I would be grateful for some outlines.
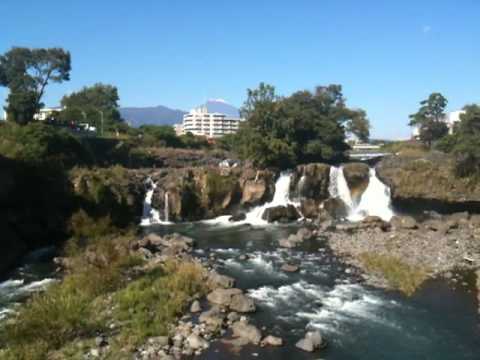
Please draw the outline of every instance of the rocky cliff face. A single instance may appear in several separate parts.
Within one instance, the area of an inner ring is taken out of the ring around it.
[[[447,212],[468,210],[469,211],[480,211],[480,183],[471,179],[458,178],[453,173],[453,160],[444,154],[433,153],[422,157],[412,157],[392,156],[384,159],[377,165],[377,173],[380,179],[391,187],[393,203],[398,207],[416,208],[420,210],[425,209],[430,209]]]
[[[110,216],[112,223],[120,227],[139,223],[142,215],[143,205],[145,194],[145,183],[146,176],[142,171],[130,170],[120,167],[110,167],[112,168],[80,169],[75,169],[70,172],[69,180],[72,185],[73,193],[76,199],[75,203],[76,207],[82,208],[94,216],[99,217],[106,216]]]
[[[358,203],[362,195],[368,186],[369,182],[369,166],[364,163],[348,163],[343,166],[345,179],[350,189],[352,198],[354,202]]]
[[[313,163],[311,164],[301,165],[296,168],[291,182],[290,190],[291,198],[300,200],[302,215],[308,218],[315,218],[320,211],[320,206],[324,200],[328,199],[329,195],[330,171],[330,165],[319,163]]]
[[[168,210],[168,221],[190,221],[216,217],[216,216],[230,214],[241,209],[246,209],[269,200],[273,197],[275,173],[267,170],[257,171],[251,168],[238,168],[224,169],[217,167],[199,167],[195,168],[171,169],[173,168],[159,170],[151,176],[153,181],[157,184],[153,197],[152,204],[155,209],[159,210],[162,220],[166,220],[166,214]]]

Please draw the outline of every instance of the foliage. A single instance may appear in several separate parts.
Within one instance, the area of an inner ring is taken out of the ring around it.
[[[42,123],[36,122],[21,126],[11,123],[0,126],[0,154],[6,157],[31,163],[38,164],[56,164],[65,167],[71,167],[75,165],[84,165],[92,163],[92,154],[82,145],[78,139],[65,130],[60,130],[51,126]]]
[[[382,147],[382,151],[388,153],[397,154],[406,157],[420,157],[426,155],[428,149],[420,142],[416,140],[410,140],[406,141],[399,141],[391,142],[386,144]]]
[[[25,124],[33,120],[34,114],[38,112],[43,105],[41,101],[47,86],[50,82],[60,83],[64,81],[68,81],[70,77],[71,63],[70,53],[60,48],[40,49],[34,49],[14,47],[10,50],[0,57],[0,86],[4,86],[9,88],[8,105],[6,108],[9,120],[21,124]]]
[[[419,286],[425,281],[428,276],[428,272],[425,269],[409,265],[397,258],[379,254],[369,253],[363,253],[360,258],[367,270],[378,274],[384,277],[392,288],[397,289],[408,295],[412,295]]]
[[[167,335],[168,327],[186,307],[194,295],[206,292],[203,269],[198,265],[193,263],[181,263],[169,262],[161,269],[156,269],[128,286],[117,295],[118,307],[116,316],[124,323],[122,331],[122,344],[138,345],[149,336]]]
[[[432,93],[429,98],[420,102],[421,107],[419,109],[417,113],[410,115],[411,120],[409,124],[411,126],[415,126],[419,128],[420,140],[430,148],[433,142],[445,136],[448,132],[448,128],[444,121],[445,115],[445,110],[448,103],[447,99],[441,93]]]
[[[209,148],[210,146],[208,142],[207,138],[200,136],[196,136],[190,132],[187,132],[186,134],[179,136],[181,143],[184,148],[195,149],[202,149]]]
[[[123,120],[118,110],[119,104],[119,97],[118,90],[115,86],[98,83],[92,86],[83,88],[79,91],[63,97],[61,101],[62,106],[65,107],[60,116],[63,121],[70,122],[80,123],[84,122],[96,127],[97,130],[112,131],[119,129],[122,124]],[[103,117],[103,126],[102,123],[102,115]]]
[[[57,349],[72,341],[82,338],[90,338],[102,329],[100,312],[104,310],[106,305],[105,296],[125,286],[128,278],[124,273],[134,266],[141,264],[139,259],[130,255],[129,246],[134,236],[128,234],[111,234],[107,236],[99,236],[89,240],[83,248],[77,247],[75,252],[70,245],[67,269],[68,273],[62,281],[49,287],[45,292],[33,296],[26,304],[21,307],[13,319],[3,326],[0,333],[0,342],[7,350],[6,359],[45,359],[50,351]]]
[[[142,141],[145,146],[150,146],[173,147],[182,147],[183,143],[176,134],[174,128],[168,125],[159,126],[151,125],[142,125],[139,129],[143,136]]]
[[[365,111],[360,109],[352,112],[351,120],[347,122],[346,129],[347,132],[355,136],[360,141],[365,143],[369,141],[370,135],[370,122]]]
[[[472,175],[480,175],[480,106],[476,105],[469,105],[464,108],[465,112],[460,115],[460,121],[455,128],[453,134],[448,136],[437,145],[440,150],[452,153],[455,157],[455,168],[457,175],[464,177]]]
[[[208,171],[206,174],[206,182],[205,193],[206,197],[209,201],[206,207],[212,209],[221,208],[223,202],[228,195],[232,193],[236,188],[237,180],[235,176],[229,175],[223,176],[216,172],[212,171]]]
[[[261,83],[258,89],[248,90],[248,97],[242,110],[242,114],[246,117],[247,121],[243,123],[235,139],[228,139],[230,144],[242,158],[251,160],[256,164],[262,166],[275,166],[284,168],[293,166],[297,164],[322,161],[333,162],[343,159],[348,146],[345,142],[345,126],[364,136],[364,127],[362,134],[360,123],[365,127],[366,118],[364,112],[347,109],[340,85],[330,85],[326,87],[317,87],[314,93],[307,91],[299,91],[288,97],[281,98],[276,95],[274,87]]]

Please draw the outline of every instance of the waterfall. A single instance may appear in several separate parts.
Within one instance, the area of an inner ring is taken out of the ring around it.
[[[275,184],[275,190],[273,199],[269,202],[257,207],[256,207],[246,214],[246,218],[244,222],[254,225],[263,225],[267,224],[267,221],[263,220],[262,216],[264,212],[267,208],[279,206],[286,206],[290,204],[298,207],[298,204],[290,200],[289,193],[290,195],[290,186],[292,175],[290,172],[282,172],[279,177]]]
[[[345,178],[344,175],[343,167],[333,167],[333,165],[330,169],[330,176],[329,193],[331,198],[338,198],[342,200],[345,204],[348,210],[349,215],[354,207],[353,199],[352,201],[351,193]]]
[[[164,205],[164,221],[168,223],[169,221],[169,196],[168,191],[165,192]]]
[[[141,221],[141,226],[149,226],[155,224],[168,224],[168,215],[165,222],[161,220],[159,211],[152,207],[152,200],[154,192],[158,185],[150,178],[148,178],[145,183],[145,186],[148,187],[145,198],[143,206],[143,213]],[[166,205],[166,209],[168,212],[168,205]]]
[[[359,203],[348,218],[351,221],[361,221],[367,216],[377,216],[388,222],[392,218],[394,214],[391,207],[391,195],[390,188],[380,181],[377,176],[375,168],[371,168],[370,170],[368,187],[362,195]]]

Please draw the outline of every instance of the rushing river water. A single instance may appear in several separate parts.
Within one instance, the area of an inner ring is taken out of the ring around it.
[[[16,305],[22,302],[26,299],[34,292],[43,289],[50,284],[55,281],[54,274],[55,267],[52,261],[55,248],[43,248],[31,253],[24,258],[22,265],[7,275],[6,279],[0,279],[0,321],[2,321],[9,313],[13,311]]]
[[[174,231],[193,237],[197,242],[197,256],[209,257],[211,253],[216,255],[219,272],[232,276],[237,279],[237,286],[247,291],[257,302],[258,310],[251,320],[260,327],[266,326],[268,333],[282,337],[286,343],[285,347],[277,348],[246,347],[238,354],[238,358],[291,359],[406,359],[480,359],[480,325],[475,298],[467,288],[452,289],[444,281],[430,281],[410,299],[395,292],[389,292],[361,285],[349,274],[347,269],[331,254],[322,241],[314,241],[297,250],[279,250],[277,244],[278,240],[297,230],[294,226],[254,228],[247,225],[233,227],[222,227],[203,224],[184,224],[170,226],[152,226],[145,231],[163,234]],[[307,329],[318,329],[329,339],[330,347],[320,353],[308,354],[293,347],[304,334]],[[218,341],[200,359],[230,359],[234,356],[230,347]],[[299,264],[302,270],[298,273],[290,274],[282,272],[279,267],[286,262]],[[248,260],[238,260],[241,254],[248,255]]]

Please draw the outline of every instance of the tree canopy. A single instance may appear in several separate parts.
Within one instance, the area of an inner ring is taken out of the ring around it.
[[[434,141],[438,140],[445,136],[448,132],[448,127],[444,121],[445,115],[445,110],[448,103],[447,99],[441,93],[432,93],[429,98],[420,102],[420,107],[417,113],[410,115],[410,121],[409,125],[418,127],[420,139],[424,144],[430,147]]]
[[[118,110],[119,104],[119,97],[118,90],[115,86],[98,83],[91,86],[82,88],[80,91],[74,92],[69,95],[64,96],[61,101],[61,105],[65,108],[62,112],[61,116],[62,120],[66,121],[81,122],[85,121],[92,125],[95,125],[99,129],[101,125],[101,114],[103,113],[105,130],[115,130],[122,126],[123,121]]]
[[[273,86],[261,83],[257,89],[248,89],[247,93],[248,97],[241,111],[246,120],[241,126],[237,135],[229,141],[242,158],[251,160],[259,166],[274,166],[285,168],[293,166],[297,164],[320,161],[333,162],[342,160],[349,147],[345,142],[345,127],[356,118],[366,120],[365,113],[350,109],[346,106],[340,85],[331,85],[323,87],[317,87],[313,93],[309,91],[299,91],[287,97],[278,97]]]
[[[464,108],[465,112],[460,115],[460,122],[455,126],[453,134],[447,136],[439,143],[438,148],[443,151],[450,152],[455,156],[455,169],[457,174],[461,176],[468,176],[474,174],[480,174],[480,106],[476,105],[469,105]]]
[[[47,86],[50,83],[59,83],[70,80],[71,60],[70,53],[60,48],[40,49],[35,49],[15,47],[4,54],[0,56],[0,85],[9,88],[9,94],[7,100],[8,104],[6,108],[9,120],[16,122],[20,124],[25,124],[33,120],[34,114],[38,112],[43,105],[41,101]]]

